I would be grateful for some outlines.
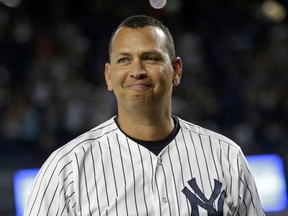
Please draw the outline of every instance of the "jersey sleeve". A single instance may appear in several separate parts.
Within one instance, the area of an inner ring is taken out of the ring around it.
[[[242,151],[240,149],[238,156],[238,164],[240,172],[240,179],[239,190],[240,205],[238,210],[237,215],[250,215],[261,216],[265,216],[260,200],[255,181],[253,174],[245,157]]]
[[[72,159],[70,162],[69,160],[63,161],[63,155],[61,158],[59,152],[54,152],[47,160],[43,165],[40,170],[37,176],[27,203],[25,210],[24,216],[47,215],[47,216],[66,215],[75,215],[73,212],[75,205],[75,201],[73,201],[74,190],[73,187],[73,178]]]

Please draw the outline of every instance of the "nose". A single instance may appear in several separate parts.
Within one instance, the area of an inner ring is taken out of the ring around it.
[[[141,79],[147,76],[146,70],[145,69],[141,63],[142,62],[135,62],[133,65],[131,76],[132,77],[137,79]]]

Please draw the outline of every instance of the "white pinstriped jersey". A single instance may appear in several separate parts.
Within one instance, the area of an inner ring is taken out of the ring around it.
[[[246,161],[240,148],[229,139],[221,135],[190,123],[178,118],[180,130],[168,145],[157,156],[125,135],[118,127],[113,118],[107,121],[73,140],[54,152],[44,164],[38,175],[26,209],[25,216],[56,216],[60,215],[103,216],[129,215],[150,216],[201,216],[216,215],[259,216],[265,215],[261,207],[254,180]]]

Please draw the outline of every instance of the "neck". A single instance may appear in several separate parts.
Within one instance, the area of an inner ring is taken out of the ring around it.
[[[131,112],[124,114],[119,112],[117,121],[121,130],[130,136],[140,140],[152,141],[153,140],[160,140],[166,138],[170,134],[174,127],[174,123],[170,112],[164,112],[160,113],[156,112],[144,113],[146,112],[139,113],[135,113]]]

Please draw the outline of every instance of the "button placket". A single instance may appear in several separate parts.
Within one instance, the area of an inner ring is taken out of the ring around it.
[[[166,197],[162,197],[162,201],[165,203],[169,202],[168,201],[168,198]]]
[[[161,166],[162,164],[162,158],[160,156],[157,160],[157,166]]]
[[[165,173],[166,160],[167,160],[166,156],[162,154],[162,155],[157,157],[156,161],[154,161],[156,170],[155,173],[155,181],[158,182],[154,185],[158,187],[158,188],[155,187],[154,194],[155,192],[155,204],[157,204],[157,210],[160,211],[161,209],[160,215],[168,215],[170,211],[170,209],[169,198],[166,190],[167,190],[166,186]]]

